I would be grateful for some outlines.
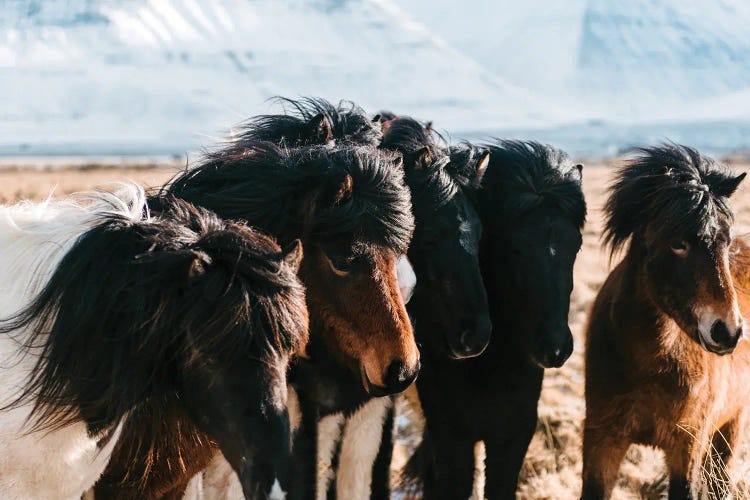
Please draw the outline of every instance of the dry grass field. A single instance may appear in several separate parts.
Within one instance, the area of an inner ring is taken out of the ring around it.
[[[589,306],[608,273],[609,259],[600,246],[601,209],[612,174],[612,162],[586,167],[584,171],[584,186],[589,208],[588,220],[584,232],[584,244],[575,268],[575,286],[571,304],[570,321],[576,340],[575,353],[563,368],[548,372],[540,406],[540,421],[523,469],[519,494],[520,498],[565,500],[578,497],[580,489],[581,449],[581,431],[584,412],[583,387],[583,332]],[[112,169],[88,167],[84,170],[0,170],[0,202],[7,203],[23,199],[41,200],[53,192],[56,197],[97,186],[106,187],[107,182],[131,179],[147,186],[159,185],[176,173],[176,166],[165,167]],[[622,466],[615,498],[660,498],[666,494],[663,459],[659,451],[633,446]],[[750,232],[750,183],[738,192],[733,204],[736,214],[736,234]],[[742,477],[750,479],[750,440],[748,438],[731,470],[745,492],[750,491],[747,484],[742,485]],[[735,164],[736,169],[750,169],[747,164]],[[744,495],[735,493],[734,498]]]

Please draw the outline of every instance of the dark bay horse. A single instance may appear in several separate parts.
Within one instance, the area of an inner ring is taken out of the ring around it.
[[[346,390],[365,395],[385,395],[403,390],[415,379],[420,367],[419,355],[397,283],[395,265],[397,257],[406,252],[413,231],[410,197],[405,185],[399,159],[370,147],[343,145],[310,146],[290,149],[265,142],[253,142],[242,138],[242,148],[233,143],[207,156],[200,164],[177,177],[163,192],[209,208],[226,218],[242,220],[273,235],[283,244],[296,238],[301,239],[305,254],[299,274],[306,287],[311,337],[308,352],[311,358],[330,360],[327,364],[336,367],[334,380],[347,380]],[[128,480],[134,468],[147,466],[121,461],[110,469],[102,481],[110,492],[117,489],[125,496],[136,494],[143,497],[180,495],[192,475],[204,469],[213,455],[213,449],[191,439],[193,450],[202,454],[200,458],[174,467],[164,463],[176,455],[164,452],[159,469],[163,475],[147,474],[147,480],[136,483]],[[336,387],[312,377],[304,367],[297,369],[297,379],[309,391],[338,391]],[[161,429],[163,451],[170,449],[170,443],[176,442],[175,432]],[[305,469],[298,469],[299,476],[306,476]],[[318,397],[325,400],[326,395],[317,392]]]
[[[701,478],[709,454],[726,465],[741,436],[743,415],[750,402],[747,389],[750,382],[750,347],[740,340],[743,335],[743,314],[748,314],[750,248],[742,241],[731,242],[732,214],[728,201],[746,175],[734,175],[728,168],[688,147],[669,144],[640,150],[640,155],[619,170],[605,207],[605,241],[614,252],[626,248],[624,259],[612,272],[598,294],[589,319],[586,356],[586,419],[584,431],[583,499],[609,498],[617,478],[619,465],[631,443],[640,443],[664,449],[669,477],[669,499],[725,496],[712,478]]]
[[[3,430],[0,440],[0,492],[4,498],[77,498],[96,481],[116,447],[126,440],[132,450],[149,450],[155,445],[150,436],[125,432],[132,414],[142,415],[144,427],[158,427],[165,416],[177,409],[210,440],[215,441],[234,468],[246,494],[251,495],[288,445],[285,368],[289,358],[304,348],[308,330],[304,291],[295,273],[302,257],[299,241],[284,251],[271,239],[244,226],[223,221],[211,213],[176,199],[164,199],[159,216],[150,215],[142,188],[130,186],[115,193],[93,193],[66,200],[3,207],[0,228],[4,262],[0,285],[3,290],[0,342],[2,355],[0,401]]]
[[[561,151],[535,142],[503,141],[489,147],[490,161],[478,195],[478,210],[484,230],[479,253],[481,268],[489,300],[493,330],[489,345],[481,356],[465,360],[456,360],[445,357],[426,358],[417,385],[426,423],[425,439],[410,461],[406,474],[424,481],[424,498],[468,498],[473,492],[475,442],[484,441],[486,450],[486,498],[514,498],[520,469],[537,422],[537,406],[545,368],[561,366],[573,350],[573,340],[568,325],[569,300],[573,284],[573,263],[582,243],[581,230],[587,213],[581,186],[581,166],[575,164]]]

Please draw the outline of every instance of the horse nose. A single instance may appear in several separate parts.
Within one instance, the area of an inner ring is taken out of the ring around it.
[[[492,331],[492,324],[488,314],[484,314],[479,316],[472,327],[464,329],[461,333],[459,340],[459,352],[455,353],[462,358],[472,357],[480,355],[486,348],[489,343]]]
[[[718,319],[711,325],[710,336],[714,343],[722,347],[726,350],[733,350],[736,346],[743,333],[743,325],[740,323],[732,332],[723,320]]]
[[[564,335],[562,341],[553,342],[543,348],[541,355],[538,359],[539,363],[545,368],[557,368],[561,367],[573,352],[573,340],[572,335],[566,326],[566,335]]]
[[[387,391],[392,394],[400,392],[406,389],[416,378],[421,367],[419,359],[416,363],[415,366],[410,368],[401,360],[393,360],[387,368],[384,379],[383,378]]]

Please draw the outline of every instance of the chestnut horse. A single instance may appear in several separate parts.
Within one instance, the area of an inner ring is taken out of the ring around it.
[[[363,394],[383,395],[401,391],[413,381],[420,368],[419,355],[396,279],[396,261],[407,249],[413,228],[409,191],[404,184],[399,159],[368,147],[326,145],[290,149],[245,138],[207,155],[201,164],[180,175],[163,192],[212,209],[225,218],[243,220],[273,235],[283,244],[297,238],[302,239],[305,255],[299,274],[306,287],[310,321],[311,341],[308,352],[315,358],[325,357],[334,359],[345,377]],[[206,467],[215,450],[196,433],[178,427],[172,422],[152,431],[160,435],[161,449],[152,453],[158,462],[133,463],[125,459],[129,453],[115,451],[110,467],[97,488],[97,495],[150,498],[181,495],[191,477]]]
[[[746,342],[737,344],[743,335],[743,320],[740,310],[741,301],[747,302],[750,280],[750,248],[742,242],[732,243],[731,231],[733,215],[727,202],[746,174],[734,175],[729,169],[689,147],[670,144],[640,150],[640,155],[620,169],[605,207],[605,240],[613,252],[627,248],[624,258],[607,279],[597,297],[590,316],[586,339],[586,410],[582,499],[609,498],[617,478],[619,466],[630,444],[652,445],[664,450],[669,477],[669,499],[700,497],[702,468],[708,453],[727,464],[740,438],[744,410],[750,402],[747,396],[750,379],[750,349]]]

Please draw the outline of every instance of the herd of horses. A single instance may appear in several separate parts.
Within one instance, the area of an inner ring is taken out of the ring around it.
[[[247,498],[328,499],[390,498],[396,394],[402,393],[424,415],[424,437],[403,470],[403,487],[428,499],[514,498],[523,460],[537,425],[537,409],[545,368],[561,367],[574,350],[568,317],[574,265],[586,216],[581,167],[560,149],[530,141],[450,144],[427,124],[385,111],[373,116],[355,105],[312,99],[286,100],[283,113],[253,118],[231,139],[160,188],[149,191],[128,183],[115,192],[88,192],[65,199],[0,207],[0,318],[0,495],[4,498]],[[750,348],[741,340],[750,297],[750,244],[732,236],[733,213],[727,201],[745,177],[689,147],[667,144],[643,149],[620,168],[606,204],[604,241],[614,255],[624,254],[596,297],[586,334],[586,396],[582,499],[608,498],[613,492],[620,463],[631,443],[647,444],[665,450],[670,499],[710,496],[723,476],[704,472],[708,457],[728,463],[741,438],[750,379]],[[484,491],[475,492],[475,447],[480,440],[486,448]]]

